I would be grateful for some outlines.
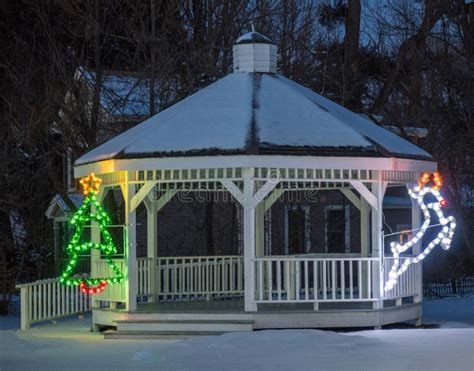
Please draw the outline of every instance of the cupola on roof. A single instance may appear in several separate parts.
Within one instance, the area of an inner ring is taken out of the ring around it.
[[[253,31],[243,35],[237,39],[236,45],[233,48],[233,64],[234,72],[252,72],[273,73],[277,73],[277,47],[269,38],[257,32]]]
[[[253,31],[240,37],[234,47],[234,72],[110,140],[85,154],[76,161],[77,165],[112,159],[229,155],[291,155],[365,157],[394,157],[431,160],[431,155],[410,142],[383,128],[371,121],[276,73],[276,46],[265,36]]]

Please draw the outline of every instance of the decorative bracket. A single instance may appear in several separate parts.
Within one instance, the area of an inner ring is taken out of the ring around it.
[[[243,207],[247,201],[251,209],[255,209],[259,203],[263,201],[268,194],[279,184],[279,180],[270,180],[265,183],[256,193],[251,196],[250,203],[246,200],[247,196],[245,190],[243,192],[236,186],[234,182],[230,180],[222,179],[221,182],[224,186],[232,195]]]

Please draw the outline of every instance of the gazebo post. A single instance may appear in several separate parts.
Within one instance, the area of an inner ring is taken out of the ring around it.
[[[122,190],[124,195],[125,211],[125,226],[126,230],[124,242],[124,259],[128,278],[125,282],[126,293],[125,294],[125,305],[127,311],[136,311],[137,303],[137,294],[138,284],[137,269],[136,246],[136,210],[131,211],[131,201],[135,193],[135,185],[130,183],[130,175],[127,171]]]
[[[261,202],[263,203],[258,204],[255,210],[256,226],[256,231],[255,229],[256,237],[256,257],[264,257],[264,244],[265,222],[265,203]]]
[[[383,307],[383,253],[383,243],[382,239],[383,223],[382,219],[383,211],[383,200],[386,188],[386,184],[382,179],[382,171],[374,171],[376,182],[372,183],[372,193],[375,197],[377,207],[372,207],[371,214],[371,221],[372,229],[371,233],[372,247],[372,257],[378,257],[378,264],[372,270],[372,285],[373,297],[379,300],[373,302],[374,309],[379,309]]]
[[[256,311],[257,307],[255,301],[255,272],[254,261],[256,249],[255,236],[255,206],[253,201],[253,197],[255,188],[254,173],[254,168],[243,168],[242,172],[244,184],[242,205],[243,207],[243,214],[244,264],[244,288],[245,292],[244,297],[244,307],[245,311]]]
[[[360,199],[361,203],[360,214],[360,233],[361,253],[361,257],[370,257],[370,220],[370,208],[368,202],[361,195]],[[367,265],[362,265],[362,282],[367,282]],[[362,288],[362,295],[367,298],[367,286],[363,285]]]
[[[157,282],[157,265],[158,243],[158,212],[177,194],[177,190],[167,190],[159,199],[150,199],[149,193],[143,200],[147,210],[147,257],[152,259],[152,262],[149,268],[150,270],[150,289],[151,295],[148,297],[150,302],[156,302],[158,293]]]
[[[157,276],[156,272],[157,262],[157,252],[158,244],[157,239],[158,235],[157,214],[157,202],[149,202],[148,199],[145,199],[145,204],[147,211],[147,257],[152,259],[151,263],[149,267],[150,283],[149,281],[151,296],[148,297],[149,302],[155,302],[157,297],[156,282]]]
[[[421,227],[422,221],[421,209],[415,200],[411,198],[411,221],[413,232],[411,233],[415,234],[419,231],[416,230]],[[416,277],[417,281],[419,285],[417,289],[419,295],[415,296],[412,300],[416,303],[421,302],[423,297],[423,275],[422,271],[423,265],[419,263],[418,277]],[[414,245],[412,249],[413,255],[419,255],[422,251],[421,240],[418,243]],[[420,317],[416,319],[415,326],[421,326],[422,322],[421,309],[420,307]]]
[[[91,277],[97,277],[98,272],[97,271],[97,263],[100,259],[100,251],[97,249],[91,249],[90,253],[91,257],[91,264],[90,268],[91,272]],[[92,220],[91,225],[91,241],[95,243],[100,243],[101,237],[100,229],[98,227],[98,223]],[[98,202],[102,203],[108,190],[103,188],[102,188],[96,196]],[[92,308],[99,308],[98,300],[92,295],[91,302]],[[91,209],[92,212],[96,212],[95,208],[92,204]]]

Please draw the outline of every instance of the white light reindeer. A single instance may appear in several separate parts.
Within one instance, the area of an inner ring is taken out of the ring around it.
[[[403,244],[395,242],[391,242],[391,250],[395,259],[388,276],[388,280],[385,284],[384,290],[389,291],[396,285],[398,277],[405,272],[410,264],[421,262],[432,250],[438,243],[445,250],[449,250],[456,225],[455,218],[452,216],[445,217],[442,208],[446,205],[446,201],[441,195],[439,191],[442,186],[442,180],[439,172],[433,174],[433,186],[426,186],[431,177],[429,173],[423,173],[419,180],[418,185],[413,188],[408,190],[409,194],[419,205],[423,213],[424,221],[421,227],[416,234],[410,240]],[[406,258],[400,267],[400,254],[417,244],[422,238],[430,224],[431,220],[430,209],[434,211],[438,218],[441,230],[422,252],[416,256]],[[430,193],[437,201],[425,204],[424,196]]]

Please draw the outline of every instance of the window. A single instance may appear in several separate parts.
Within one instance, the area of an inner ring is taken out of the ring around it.
[[[304,254],[310,252],[310,234],[309,211],[309,206],[299,205],[294,205],[290,207],[286,206],[285,209],[285,255],[289,255]]]
[[[350,209],[349,205],[328,205],[325,210],[326,216],[325,225],[326,235],[325,237],[326,253],[350,253]]]

